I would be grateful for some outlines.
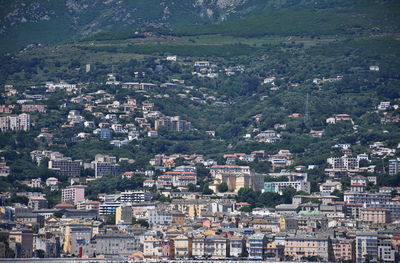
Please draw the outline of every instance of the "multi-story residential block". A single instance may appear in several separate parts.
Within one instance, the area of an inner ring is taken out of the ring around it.
[[[99,205],[99,214],[100,216],[116,214],[116,212],[117,208],[121,206],[122,204],[121,202],[117,202],[107,201],[109,202],[105,202]]]
[[[359,192],[345,191],[344,194],[344,202],[349,203],[359,203],[369,205],[369,206],[374,205],[382,205],[389,204],[392,202],[392,198],[390,194],[386,193],[377,193],[365,192],[361,193]]]
[[[126,192],[121,192],[120,197],[121,195],[121,202],[126,203],[137,203],[146,201],[150,201],[152,199],[152,195],[151,192],[145,191],[124,191]]]
[[[167,259],[171,259],[175,258],[175,251],[174,240],[169,238],[170,239],[164,239],[163,242],[162,247],[163,245],[163,251],[162,258]]]
[[[29,258],[33,257],[33,237],[34,235],[33,231],[29,230],[14,230],[9,233],[9,242],[11,247],[15,248],[15,257],[18,258]]]
[[[214,179],[214,186],[225,182],[228,186],[228,190],[238,192],[242,188],[251,188],[255,190],[262,190],[264,181],[263,175],[252,173],[251,174],[249,166],[225,165],[216,165],[211,167],[211,174]]]
[[[84,200],[86,201],[79,202],[76,206],[78,210],[86,210],[86,211],[90,210],[99,211],[99,208],[100,202],[96,201]]]
[[[361,209],[361,220],[365,222],[377,224],[384,224],[389,223],[391,219],[390,214],[390,210],[389,210],[385,208],[365,208]]]
[[[273,130],[265,130],[267,131],[263,131],[259,134],[254,137],[255,140],[259,142],[272,143],[277,143],[281,141],[280,135],[275,131]]]
[[[119,206],[121,207],[117,207],[115,215],[115,224],[132,224],[133,212],[132,207],[128,206]]]
[[[78,256],[79,255],[87,255],[93,234],[93,229],[91,225],[85,224],[75,223],[77,224],[71,223],[73,224],[66,225],[64,229],[63,249],[64,253],[71,255],[73,254]],[[87,251],[84,251],[85,246]]]
[[[356,240],[356,262],[371,262],[375,261],[390,262],[396,262],[395,251],[393,247],[392,240],[388,239],[389,238],[383,236],[379,236],[376,232],[363,232],[357,233]]]
[[[51,159],[48,163],[48,168],[55,171],[60,174],[63,175],[71,177],[79,177],[81,173],[81,161],[76,160],[74,161],[69,157],[63,157],[61,158],[57,158]]]
[[[332,244],[334,256],[334,260],[337,261],[354,261],[355,259],[355,241],[351,239],[334,239],[333,241],[332,239]]]
[[[327,159],[328,164],[331,166],[331,170],[336,171],[344,171],[355,172],[359,171],[359,159],[355,157],[349,157],[345,155],[346,156],[338,157],[332,157]]]
[[[216,259],[221,258],[226,258],[229,254],[229,245],[228,240],[226,237],[214,235],[210,235],[206,236],[203,235],[193,236],[192,243],[192,257],[207,257]]]
[[[162,211],[155,209],[153,209],[148,211],[148,222],[152,225],[167,225],[172,223],[173,221],[173,217],[172,212],[166,211]]]
[[[361,203],[345,203],[344,210],[345,208],[345,216],[349,218],[355,219],[359,219],[361,216],[361,209],[363,208],[363,204]]]
[[[310,193],[310,182],[304,181],[295,181],[293,182],[265,182],[264,185],[264,192],[270,192],[277,193],[281,195],[282,195],[284,191],[287,187],[291,187],[295,189],[297,190],[295,191],[303,191],[309,193]]]
[[[218,174],[250,174],[250,167],[248,166],[227,165],[226,165],[215,165],[211,167],[210,172],[213,177],[214,177]]]
[[[106,231],[108,232],[95,235],[91,241],[89,247],[91,248],[87,250],[85,254],[90,257],[94,255],[101,255],[107,258],[118,258],[123,257],[127,258],[131,256],[135,251],[139,251],[142,249],[140,240],[137,235],[116,231]]]
[[[400,171],[400,159],[390,159],[389,162],[389,175],[393,176],[394,175],[398,174]]]
[[[368,257],[369,259],[370,260],[377,260],[378,258],[378,237],[376,233],[369,232],[365,232],[363,233],[358,233],[356,237],[356,261],[361,263],[362,262],[366,262]]]
[[[234,236],[230,238],[229,239],[229,252],[231,257],[242,257],[244,254],[245,249],[246,251],[246,240],[244,237],[240,236]]]
[[[159,127],[163,127],[168,131],[178,131],[176,132],[183,131],[187,131],[192,129],[191,123],[185,120],[181,120],[179,116],[171,117],[168,116],[155,120],[155,130],[159,130],[161,128]]]
[[[341,182],[329,180],[325,181],[327,182],[321,184],[319,188],[321,193],[325,193],[329,194],[335,192],[333,191],[337,190],[341,191],[342,187],[342,186]]]
[[[73,186],[68,186],[64,189],[62,190],[62,194],[61,199],[62,203],[68,203],[76,205],[77,204],[85,200],[85,190],[86,186],[82,185],[71,185]]]
[[[163,246],[163,240],[155,237],[153,236],[149,236],[147,237],[146,237],[143,243],[143,253],[145,258],[159,259],[160,258],[163,256],[164,247]]]
[[[265,258],[269,261],[273,260],[277,262],[280,261],[282,261],[284,258],[284,246],[279,244],[276,242],[271,242],[267,244],[267,245],[265,253]]]
[[[179,235],[174,238],[175,252],[175,258],[188,258],[192,257],[192,237],[184,235]]]
[[[248,237],[247,243],[247,247],[248,255],[249,259],[260,260],[264,259],[267,242],[267,237],[262,233],[257,233]]]
[[[155,185],[156,181],[151,179],[148,179],[143,182],[143,187],[151,188]]]
[[[36,112],[45,113],[46,111],[46,106],[44,105],[37,105],[23,104],[21,109],[23,113],[24,112]]]
[[[59,90],[63,89],[69,92],[76,90],[76,84],[70,84],[66,82],[62,81],[58,82],[60,83],[46,82],[45,87],[48,89],[45,91],[50,92],[56,92],[54,91]]]
[[[113,135],[112,130],[108,128],[101,128],[97,130],[98,135],[99,133],[100,139],[106,139],[104,140],[112,139]]]
[[[317,256],[321,257],[325,261],[329,261],[333,259],[333,253],[331,241],[329,237],[315,236],[317,237],[309,236],[304,236],[298,235],[294,237],[287,237],[285,247],[285,256],[292,256],[295,260],[299,260],[303,257]]]
[[[16,105],[0,105],[0,113],[12,113],[13,109],[14,111],[15,106]]]
[[[112,175],[115,176],[118,174],[119,170],[119,166],[116,162],[116,157],[114,157],[106,155],[101,155],[99,154],[95,156],[95,160],[91,163],[94,165],[95,175],[95,177],[98,178],[108,175]]]
[[[0,117],[0,129],[2,132],[11,131],[29,131],[30,129],[31,123],[31,119],[29,114],[23,113],[17,116],[8,116]]]
[[[195,184],[196,186],[197,182],[196,172],[188,171],[169,171],[158,177],[157,183],[157,187],[162,188],[175,186],[173,187],[186,187],[190,184]]]
[[[393,240],[388,238],[378,238],[378,259],[383,262],[397,262],[398,258],[396,258],[396,250],[393,246]]]
[[[32,208],[34,210],[47,209],[48,207],[48,203],[47,199],[41,196],[33,196],[35,197],[30,197],[29,200],[28,207]]]

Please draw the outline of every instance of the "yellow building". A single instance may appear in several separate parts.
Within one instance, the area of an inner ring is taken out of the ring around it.
[[[172,221],[175,225],[176,224],[183,226],[186,222],[186,218],[185,220],[186,217],[185,214],[181,213],[172,213]]]
[[[185,235],[180,235],[174,238],[175,252],[175,257],[178,258],[188,258],[192,256],[192,237],[189,237]]]
[[[133,210],[132,212],[132,207],[128,206],[120,206],[116,208],[115,220],[115,224],[132,224],[132,217]]]
[[[143,253],[145,258],[152,258],[156,259],[161,257],[162,255],[163,249],[162,244],[162,240],[152,237],[154,236],[149,236],[144,240],[143,249]]]
[[[298,220],[294,218],[286,217],[282,217],[279,219],[280,229],[282,231],[294,230],[298,229]]]
[[[202,216],[202,211],[207,205],[208,204],[206,200],[173,200],[171,204],[172,211],[173,210],[179,211],[182,213],[191,218],[200,217]]]

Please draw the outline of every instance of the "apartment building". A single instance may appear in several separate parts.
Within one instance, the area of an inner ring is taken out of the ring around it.
[[[390,222],[391,221],[390,214],[390,210],[383,208],[364,208],[362,209],[361,210],[361,219],[362,221],[376,224],[385,224]]]
[[[33,231],[29,230],[14,230],[9,233],[9,239],[10,245],[11,247],[15,247],[15,257],[18,258],[29,258],[33,257],[33,237],[34,235]]]
[[[34,112],[45,113],[46,111],[46,106],[44,105],[37,105],[23,104],[21,108],[22,112]]]
[[[175,251],[175,258],[188,258],[192,257],[192,237],[191,237],[184,235],[179,235],[174,238]]]
[[[332,240],[332,244],[334,256],[334,260],[337,261],[354,261],[355,259],[355,241],[350,239],[341,239],[340,238]]]
[[[389,162],[389,175],[393,176],[394,175],[398,174],[400,171],[400,159],[390,159]]]
[[[282,195],[284,191],[287,187],[291,187],[295,189],[297,190],[295,191],[303,191],[309,193],[310,193],[310,182],[304,181],[295,181],[293,182],[265,182],[264,185],[264,192],[268,192],[277,193],[281,195]]]
[[[214,177],[218,174],[241,174],[245,173],[246,174],[250,174],[250,167],[248,166],[227,165],[226,165],[215,165],[211,167],[210,172],[213,177]]]
[[[298,235],[294,237],[289,237],[286,239],[285,250],[285,256],[292,256],[295,260],[299,260],[303,257],[315,256],[319,256],[325,261],[329,261],[333,259],[333,253],[331,241],[329,237],[315,236],[304,236]]]
[[[132,224],[133,211],[131,206],[120,206],[116,208],[115,219],[115,224]]]
[[[119,169],[119,165],[115,162],[117,162],[116,157],[105,155],[101,155],[99,154],[95,156],[95,160],[92,163],[94,167],[95,173],[95,177],[98,178],[108,175],[112,175],[114,176],[118,175]]]
[[[152,225],[162,225],[171,224],[173,221],[173,216],[171,212],[169,211],[160,210],[156,209],[153,209],[148,211],[148,222]]]
[[[85,190],[86,186],[82,185],[71,185],[73,186],[68,186],[64,189],[62,191],[61,202],[64,203],[68,203],[76,205],[80,202],[84,201],[85,199]]]
[[[138,203],[142,202],[149,201],[152,199],[152,193],[147,191],[125,191],[120,194],[121,199],[120,199],[122,203]]]
[[[214,186],[225,182],[228,186],[228,190],[237,192],[241,188],[251,188],[255,190],[261,190],[263,187],[264,180],[262,175],[253,173],[250,172],[250,166],[225,165],[213,165],[210,170],[211,174],[214,179]]]
[[[235,236],[230,238],[229,239],[229,253],[231,257],[241,257],[246,248],[246,239],[243,237],[239,236]]]
[[[58,158],[50,160],[48,163],[48,168],[55,171],[60,174],[63,175],[71,177],[79,177],[81,173],[81,161],[76,160],[74,161],[69,157],[61,157],[63,158]]]
[[[366,255],[368,255],[373,259],[377,260],[378,256],[378,237],[376,233],[370,232],[366,232],[362,233],[358,233],[356,237],[356,262],[365,262],[366,260]]]
[[[29,114],[23,113],[22,114],[15,116],[6,116],[0,117],[0,129],[2,132],[13,131],[29,131],[30,129],[31,123],[31,119]]]
[[[147,237],[146,237],[143,243],[143,253],[145,258],[147,258],[158,259],[162,257],[163,253],[163,243],[162,239],[157,238],[153,236],[149,236]]]
[[[191,123],[185,120],[180,120],[180,116],[176,116],[172,117],[167,116],[162,118],[155,120],[155,130],[159,130],[161,126],[162,127],[163,127],[168,131],[175,131],[179,132],[182,131],[187,131],[192,129]]]
[[[198,235],[193,237],[192,242],[192,257],[209,257],[215,259],[226,258],[229,254],[229,245],[228,241],[229,241],[226,237],[214,235],[207,235],[209,236],[202,235]]]
[[[329,180],[325,181],[327,182],[321,184],[319,188],[321,193],[325,193],[329,194],[334,192],[336,190],[342,191],[342,186],[341,182]]]
[[[197,183],[197,177],[195,172],[189,171],[169,171],[160,176],[159,177],[156,184],[158,188],[175,187],[186,187],[190,184],[192,184],[196,185]]]
[[[257,260],[261,260],[264,259],[267,242],[267,237],[262,233],[257,233],[248,237],[247,244],[248,254],[249,259]]]
[[[345,155],[341,157],[332,157],[327,159],[327,161],[333,171],[350,171],[357,172],[359,169],[359,159],[355,157],[350,157],[346,155]]]
[[[91,249],[87,250],[85,254],[90,257],[94,254],[98,255],[102,255],[107,258],[120,257],[131,257],[132,253],[141,249],[141,243],[139,239],[136,235],[132,234],[125,233],[117,231],[108,231],[105,233],[95,235],[91,241]]]
[[[117,208],[121,206],[122,204],[121,202],[117,202],[107,201],[109,202],[105,202],[99,205],[99,214],[100,216],[116,214],[116,212]]]

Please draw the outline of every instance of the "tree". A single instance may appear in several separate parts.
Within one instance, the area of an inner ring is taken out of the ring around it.
[[[320,256],[304,256],[300,259],[312,262],[316,262],[323,261],[323,258]]]
[[[335,189],[332,193],[332,195],[334,195],[338,197],[339,197],[339,201],[343,201],[344,200],[344,196],[343,192],[337,189]]]
[[[240,207],[240,211],[249,213],[253,211],[252,210],[251,206],[245,206],[241,208]]]
[[[208,184],[205,184],[202,191],[202,194],[206,195],[210,195],[214,193],[209,187]]]
[[[229,189],[228,190],[228,185],[226,183],[222,183],[218,185],[217,188],[219,192],[223,193],[228,191]]]
[[[197,190],[197,189],[196,185],[195,185],[191,183],[186,187],[188,187],[188,191],[191,192],[196,192]]]
[[[105,223],[109,225],[114,225],[115,223],[115,214],[110,214],[106,215],[105,219]]]
[[[246,248],[245,247],[241,253],[240,253],[239,257],[246,258],[250,255],[249,254]]]
[[[36,249],[34,253],[36,257],[40,258],[44,258],[45,256],[45,251],[41,249]]]
[[[62,217],[64,214],[64,212],[62,211],[58,211],[53,214],[56,218],[62,218]]]
[[[297,193],[296,189],[292,188],[294,187],[289,186],[284,189],[282,197],[283,197],[283,201],[285,204],[289,204],[292,203],[292,199],[295,194]]]

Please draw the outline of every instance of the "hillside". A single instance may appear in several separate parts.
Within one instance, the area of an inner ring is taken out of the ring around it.
[[[243,0],[166,0],[162,1],[150,0],[121,1],[113,0],[104,1],[96,0],[69,0],[65,1],[57,0],[36,1],[19,0],[15,1],[3,0],[0,3],[0,51],[15,51],[31,43],[56,44],[83,39],[105,33],[108,39],[111,33],[113,39],[122,39],[136,37],[135,32],[147,31],[156,28],[163,28],[162,33],[181,35],[193,35],[216,34],[245,37],[258,37],[267,35],[290,36],[344,35],[365,34],[381,34],[399,32],[399,17],[400,4],[396,1],[391,0],[387,1],[375,0],[361,1],[350,1],[338,0],[334,1],[284,0],[255,1]]]

